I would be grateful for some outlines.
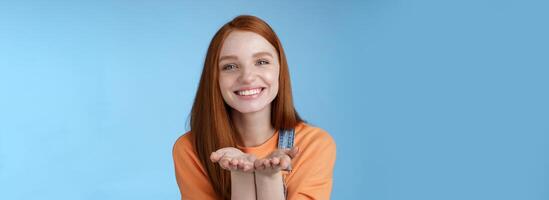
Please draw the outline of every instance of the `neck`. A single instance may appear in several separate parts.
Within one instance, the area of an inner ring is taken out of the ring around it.
[[[232,118],[236,128],[239,133],[239,141],[236,141],[242,146],[247,147],[251,147],[258,146],[262,144],[272,137],[275,131],[271,124],[271,113],[270,104],[264,109],[256,112],[248,113],[241,113],[237,110],[233,110],[232,114]]]

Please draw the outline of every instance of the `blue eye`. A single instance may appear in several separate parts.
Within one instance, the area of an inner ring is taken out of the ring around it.
[[[232,70],[236,68],[236,65],[234,64],[228,64],[224,65],[222,69],[225,70]]]

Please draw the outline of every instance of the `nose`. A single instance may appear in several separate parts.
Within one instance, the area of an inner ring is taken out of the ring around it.
[[[252,83],[255,79],[257,75],[256,74],[254,70],[253,71],[253,66],[244,66],[242,70],[241,69],[240,81],[245,84],[250,83]]]

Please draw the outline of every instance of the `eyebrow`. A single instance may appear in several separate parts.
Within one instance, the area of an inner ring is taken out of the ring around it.
[[[258,52],[253,54],[253,57],[258,57],[266,55],[267,56],[271,56],[269,57],[273,58],[273,55],[271,53],[267,52]],[[219,61],[221,61],[227,59],[238,59],[238,57],[233,55],[226,55],[228,56],[224,56],[220,57]]]

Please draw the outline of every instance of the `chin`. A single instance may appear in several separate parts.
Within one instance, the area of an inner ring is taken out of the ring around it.
[[[240,108],[238,109],[234,109],[243,114],[250,113],[258,112],[259,111],[263,109],[251,108]]]
[[[250,113],[258,112],[268,107],[266,106],[270,106],[270,105],[267,105],[263,106],[237,106],[235,109],[233,106],[233,109],[243,114]]]

